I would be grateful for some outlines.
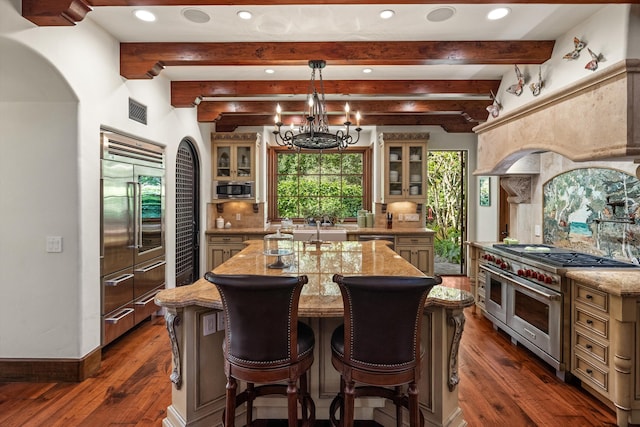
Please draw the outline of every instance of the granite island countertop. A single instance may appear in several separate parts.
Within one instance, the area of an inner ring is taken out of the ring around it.
[[[390,229],[383,227],[359,227],[355,225],[341,225],[333,227],[324,227],[321,229],[345,229],[348,235],[426,235],[433,235],[434,231],[425,227],[415,228],[402,228],[398,227]],[[205,235],[222,235],[229,234],[260,235],[275,233],[279,227],[272,225],[267,227],[239,228],[217,229],[217,228],[205,230]],[[293,226],[296,228],[314,230],[316,227],[308,226]]]
[[[224,274],[297,275],[306,274],[310,280],[304,287],[299,306],[300,317],[339,317],[343,315],[343,304],[339,288],[332,280],[333,274],[338,273],[346,275],[388,275],[423,276],[422,272],[409,263],[388,247],[385,243],[377,241],[365,242],[350,241],[325,243],[319,246],[295,242],[295,255],[292,261],[283,256],[284,263],[290,263],[289,267],[282,269],[271,269],[266,266],[276,258],[263,255],[263,240],[250,240],[242,251],[215,269],[215,273]],[[179,308],[194,305],[222,310],[220,296],[214,285],[202,278],[191,285],[161,291],[156,297],[156,304],[170,308]],[[456,309],[472,306],[474,302],[473,296],[467,291],[436,285],[429,294],[425,307],[434,306]]]

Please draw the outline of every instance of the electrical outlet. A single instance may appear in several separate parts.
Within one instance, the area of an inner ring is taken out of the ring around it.
[[[536,237],[539,237],[541,234],[541,226],[539,225],[535,225],[534,228],[534,233]]]
[[[404,217],[405,221],[413,221],[411,222],[419,221],[419,214],[405,214]]]
[[[404,221],[404,214],[400,213],[399,215],[398,213],[398,221]]]
[[[217,331],[221,331],[225,330],[225,321],[224,312],[222,311],[216,313],[217,315]]]
[[[61,253],[62,251],[62,237],[60,236],[47,236],[46,241],[46,252],[51,253]]]
[[[212,334],[216,332],[217,320],[217,313],[212,313],[202,316],[203,320],[203,336],[211,335]]]
[[[236,216],[235,217],[237,221],[240,221],[242,216],[241,217],[241,213],[236,213]]]

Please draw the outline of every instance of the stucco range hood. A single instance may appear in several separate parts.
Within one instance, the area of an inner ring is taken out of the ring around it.
[[[576,162],[598,160],[627,160],[640,159],[640,59],[627,59],[580,80],[569,86],[540,98],[474,128],[478,136],[478,155],[476,175],[502,175],[515,172],[509,170],[517,160],[530,153],[549,151],[558,153]]]

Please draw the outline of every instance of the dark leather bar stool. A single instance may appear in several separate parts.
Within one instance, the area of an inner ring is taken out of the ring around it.
[[[225,361],[225,374],[227,378],[225,415],[223,421],[226,427],[234,427],[236,408],[246,402],[246,424],[251,425],[253,418],[253,402],[257,397],[272,394],[286,395],[288,399],[288,427],[298,427],[298,401],[301,405],[303,425],[313,425],[315,421],[315,405],[309,394],[307,373],[312,364],[315,339],[313,331],[308,325],[298,321],[298,304],[303,285],[307,283],[307,276],[294,277],[249,275],[218,275],[206,272],[205,278],[216,286],[221,296],[225,318],[225,340],[223,346]],[[238,394],[237,380],[247,382],[246,389]],[[287,381],[286,385],[273,383]]]
[[[427,295],[433,286],[442,282],[441,277],[355,276],[343,276],[335,274],[332,280],[339,285],[344,303],[344,324],[335,329],[331,338],[332,364],[341,376],[341,390],[331,404],[330,413],[332,424],[344,427],[352,427],[354,423],[354,401],[355,397],[376,396],[391,400],[396,406],[397,427],[402,426],[402,407],[409,411],[410,427],[423,425],[424,419],[418,405],[418,390],[417,383],[420,377],[423,352],[420,341],[423,310]],[[340,419],[336,420],[335,413],[340,408]]]

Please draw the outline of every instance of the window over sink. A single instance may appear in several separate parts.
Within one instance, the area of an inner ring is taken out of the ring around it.
[[[332,221],[355,220],[358,210],[371,206],[371,150],[367,148],[357,148],[351,147],[341,152],[331,151],[295,151],[273,147],[270,151],[269,163],[269,217],[273,220],[285,218],[297,219],[316,218],[320,216],[329,217]]]

